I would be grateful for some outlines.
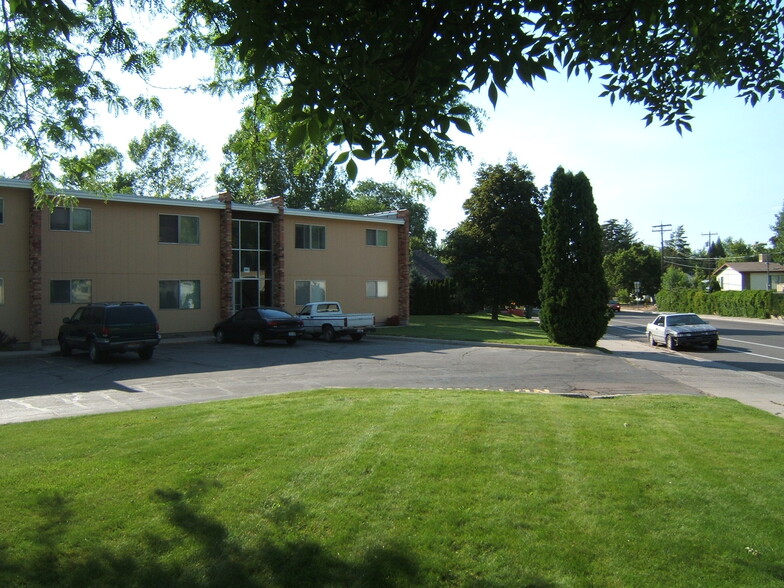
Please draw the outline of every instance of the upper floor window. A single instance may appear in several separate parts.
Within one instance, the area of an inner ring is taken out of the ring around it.
[[[326,227],[317,225],[303,225],[297,224],[295,227],[295,247],[299,249],[325,249],[326,237]]]
[[[371,281],[366,281],[366,296],[369,298],[384,298],[388,297],[388,281],[384,280],[375,280]]]
[[[187,244],[198,244],[200,240],[199,221],[199,216],[170,215],[162,214],[159,217],[159,242],[164,243]]]
[[[83,208],[75,208],[55,207],[50,216],[50,229],[54,231],[66,231],[91,232],[91,209]]]
[[[385,247],[388,245],[388,230],[370,229],[366,229],[366,245],[370,246],[374,246]]]
[[[50,302],[54,304],[62,303],[67,304],[83,304],[91,302],[91,280],[87,279],[81,279],[79,280],[51,280],[50,285]]]

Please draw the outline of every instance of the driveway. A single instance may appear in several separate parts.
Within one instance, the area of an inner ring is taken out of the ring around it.
[[[349,387],[500,390],[515,393],[544,393],[596,397],[624,394],[705,394],[730,397],[775,414],[784,414],[784,386],[779,381],[712,362],[695,361],[686,354],[675,353],[610,336],[599,342],[605,350],[549,350],[518,347],[451,343],[371,336],[360,342],[341,341],[333,344],[306,339],[293,346],[270,344],[259,348],[242,345],[217,345],[210,339],[163,340],[151,361],[142,361],[134,354],[115,356],[100,364],[92,364],[85,354],[76,353],[70,358],[59,357],[53,348],[38,353],[0,354],[0,424],[204,402],[322,388]]]

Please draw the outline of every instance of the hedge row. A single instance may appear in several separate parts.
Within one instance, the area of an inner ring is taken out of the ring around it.
[[[657,295],[656,300],[658,309],[662,311],[679,312],[693,312],[701,314],[755,318],[766,318],[784,316],[784,293],[754,290],[738,291],[719,291],[711,293],[690,289],[661,290]]]
[[[447,280],[424,283],[412,286],[410,293],[410,311],[412,315],[448,315],[453,314],[459,311],[458,305],[456,301],[456,287],[452,278]]]

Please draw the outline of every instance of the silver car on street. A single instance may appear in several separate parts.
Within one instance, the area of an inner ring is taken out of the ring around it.
[[[717,348],[719,335],[718,330],[706,322],[695,313],[662,313],[646,326],[646,332],[649,343],[653,346],[660,344],[665,345],[670,349],[674,350],[680,347],[707,346],[710,351]]]

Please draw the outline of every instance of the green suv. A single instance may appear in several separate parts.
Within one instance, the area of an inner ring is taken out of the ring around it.
[[[148,360],[153,356],[154,349],[160,342],[159,326],[156,316],[148,306],[140,302],[100,302],[78,308],[70,318],[64,318],[59,330],[58,341],[62,356],[69,356],[73,349],[87,350],[92,361],[99,363],[107,353],[122,353],[128,351],[136,351],[141,359]]]

